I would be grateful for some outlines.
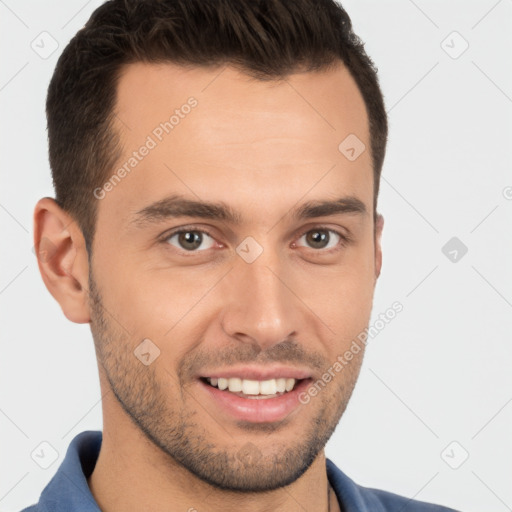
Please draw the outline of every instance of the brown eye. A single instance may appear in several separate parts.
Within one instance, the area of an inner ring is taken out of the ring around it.
[[[328,232],[324,231],[312,231],[306,234],[306,240],[309,245],[314,248],[324,248],[328,243],[330,238]]]
[[[340,234],[333,230],[329,229],[315,229],[309,231],[300,237],[299,241],[304,239],[308,247],[315,249],[330,249],[335,247],[340,244],[343,238]]]
[[[200,252],[196,250],[203,245],[201,250],[205,250],[211,248],[214,242],[213,238],[205,232],[197,230],[184,230],[173,233],[166,241],[179,249],[183,249],[189,251]],[[172,242],[176,239],[178,245]]]

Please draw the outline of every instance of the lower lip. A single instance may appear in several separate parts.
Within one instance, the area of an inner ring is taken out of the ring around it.
[[[298,398],[301,392],[307,388],[311,379],[304,379],[297,384],[292,391],[288,392],[276,397],[255,399],[240,397],[228,391],[223,391],[200,380],[199,381],[200,386],[208,393],[210,397],[221,409],[236,419],[256,423],[276,422],[281,421],[302,405]]]

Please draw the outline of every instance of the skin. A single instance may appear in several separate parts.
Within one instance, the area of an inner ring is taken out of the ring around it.
[[[193,96],[199,102],[149,154],[98,203],[97,225],[90,266],[82,234],[76,222],[50,198],[40,199],[34,213],[36,248],[45,237],[56,248],[52,257],[38,260],[43,280],[71,322],[90,323],[96,349],[103,400],[103,441],[98,461],[88,483],[101,509],[108,512],[150,510],[273,511],[328,510],[324,447],[343,414],[359,374],[364,349],[308,404],[300,406],[281,422],[247,424],[221,412],[201,388],[196,374],[244,362],[271,366],[277,362],[310,370],[316,381],[369,323],[375,284],[380,273],[382,217],[373,213],[373,176],[367,115],[362,97],[348,71],[341,64],[328,71],[292,74],[284,81],[255,81],[232,67],[210,69],[136,63],[125,68],[118,85],[116,127],[124,147],[120,167],[163,120]],[[195,200],[223,202],[241,215],[241,224],[191,217],[169,218],[138,226],[133,221],[138,210],[173,193]],[[366,214],[345,213],[302,220],[293,219],[292,211],[309,200],[331,200],[343,196],[353,196],[365,204]],[[180,249],[178,236],[162,240],[161,236],[178,227],[210,230],[197,252]],[[341,140],[354,133],[368,148],[353,162],[337,150]],[[147,337],[160,349],[160,355],[147,367],[134,356],[134,350]],[[264,250],[254,262],[248,264],[235,250],[250,235]],[[328,249],[312,246],[307,234],[316,229],[330,237]],[[345,244],[327,229],[351,236]],[[250,447],[252,459],[240,457]],[[330,510],[339,510],[333,498]]]

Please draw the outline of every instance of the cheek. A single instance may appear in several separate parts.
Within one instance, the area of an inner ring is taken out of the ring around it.
[[[373,293],[373,288],[368,283],[349,273],[344,272],[342,276],[333,276],[321,286],[317,286],[315,293],[310,295],[307,301],[311,308],[336,334],[336,338],[351,339],[367,326],[371,312]]]
[[[199,266],[195,269],[157,268],[139,258],[132,261],[119,261],[116,266],[103,273],[101,285],[105,292],[105,306],[110,312],[136,340],[147,337],[164,342],[170,338],[193,318],[205,313],[207,302],[204,298],[220,279],[219,271],[208,271]]]
[[[350,334],[367,326],[371,312],[375,282],[374,269],[373,242],[360,247],[352,249],[340,265],[331,267],[323,267],[314,268],[305,274],[306,281],[302,288],[307,303],[338,334]]]

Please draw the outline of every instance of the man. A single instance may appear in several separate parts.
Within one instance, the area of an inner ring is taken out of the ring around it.
[[[103,432],[83,432],[74,438],[59,470],[30,511],[255,511],[445,511],[449,509],[358,486],[325,457],[324,447],[343,414],[357,380],[364,353],[363,333],[369,322],[375,284],[381,270],[383,217],[375,210],[387,136],[387,119],[376,73],[344,10],[332,1],[304,0],[113,0],[100,7],[62,53],[49,88],[47,104],[50,158],[57,199],[41,198],[34,211],[35,239],[43,281],[71,322],[90,323],[96,349],[103,400]],[[340,359],[351,348],[351,360]]]

